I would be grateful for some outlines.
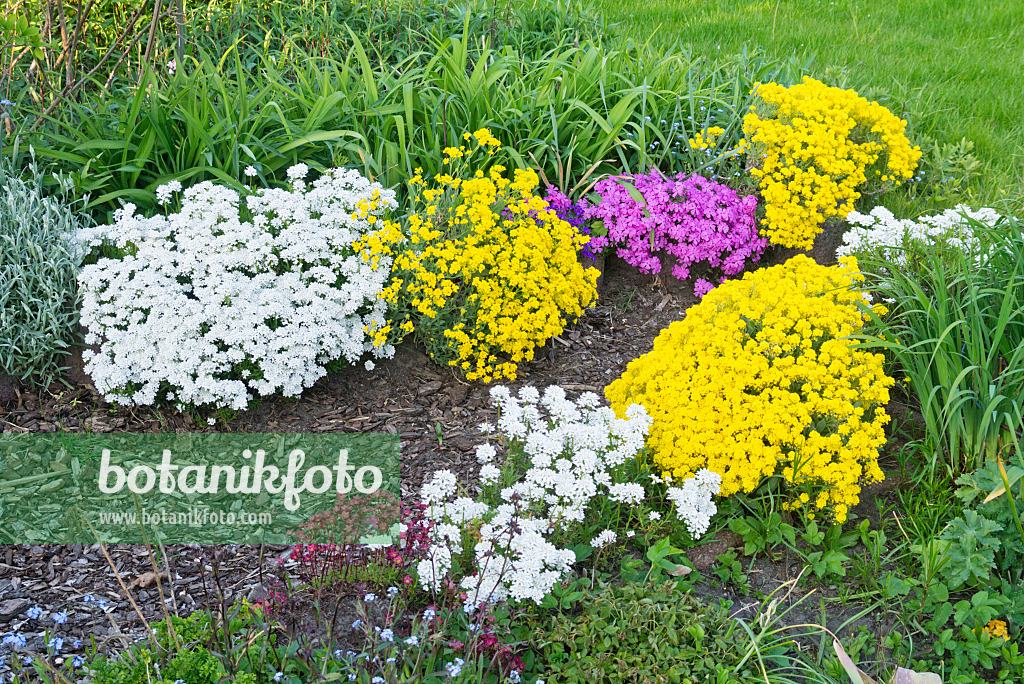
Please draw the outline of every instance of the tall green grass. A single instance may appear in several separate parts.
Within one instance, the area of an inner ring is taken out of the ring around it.
[[[1016,432],[1024,427],[1024,313],[1024,224],[1007,218],[993,228],[973,220],[968,224],[980,243],[980,252],[936,247],[926,251],[912,268],[893,269],[891,264],[864,259],[862,269],[882,276],[869,276],[869,287],[891,302],[892,312],[874,321],[884,341],[880,344],[891,351],[919,402],[924,427],[928,477],[955,475],[981,467],[1011,445]]]
[[[29,137],[41,159],[58,163],[73,175],[80,191],[92,194],[91,206],[102,214],[129,200],[143,209],[153,208],[155,187],[172,180],[191,182],[210,179],[241,187],[246,167],[253,166],[269,185],[283,180],[286,167],[300,160],[314,167],[346,166],[400,190],[416,167],[431,175],[440,170],[444,148],[461,140],[462,133],[488,126],[506,145],[497,161],[514,166],[535,165],[548,179],[569,188],[581,188],[603,174],[642,171],[655,164],[666,171],[706,169],[721,160],[693,154],[686,139],[713,122],[724,127],[730,140],[740,137],[740,120],[749,105],[750,91],[757,80],[798,80],[806,65],[743,55],[722,64],[675,51],[655,49],[618,50],[604,45],[563,45],[539,55],[505,46],[497,51],[478,46],[467,17],[461,34],[439,41],[430,52],[412,55],[396,66],[376,67],[358,35],[350,34],[353,48],[342,58],[270,53],[248,67],[237,49],[216,58],[205,53],[170,77],[147,71],[139,88],[113,89],[101,97],[67,107]]]

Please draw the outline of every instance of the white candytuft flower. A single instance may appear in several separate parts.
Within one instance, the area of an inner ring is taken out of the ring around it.
[[[460,554],[462,541],[448,525],[478,528],[474,567],[466,569],[463,578],[453,578],[467,594],[466,605],[500,601],[541,601],[572,567],[576,557],[574,551],[556,546],[551,540],[553,534],[568,531],[582,521],[595,497],[609,497],[622,503],[636,503],[646,496],[641,484],[615,482],[612,475],[642,451],[651,420],[642,406],[631,407],[622,420],[590,393],[573,402],[559,386],[549,387],[542,392],[529,386],[513,395],[506,386],[491,388],[492,401],[499,407],[498,431],[526,468],[520,480],[500,492],[501,501],[493,505],[454,497],[456,479],[449,471],[438,471],[421,488],[421,500],[427,507],[426,516],[434,523],[430,530],[432,548],[447,548],[451,554]],[[496,449],[490,443],[478,446],[479,479],[484,485],[496,483],[501,476]],[[615,542],[615,531],[606,529],[595,541],[605,544]],[[433,569],[424,586],[437,580]]]
[[[496,483],[501,475],[501,470],[496,466],[492,464],[484,464],[479,471],[479,478],[484,484],[489,485]]]
[[[589,544],[596,549],[604,548],[604,547],[615,543],[617,539],[617,536],[615,532],[611,530],[604,530],[593,539]]]
[[[721,479],[720,475],[707,469],[701,469],[691,477],[684,479],[679,487],[669,487],[667,497],[675,506],[677,515],[686,525],[694,539],[698,539],[707,531],[712,517],[717,511],[717,507],[712,498],[720,491]]]
[[[496,455],[496,451],[493,445],[489,444],[482,444],[477,446],[476,451],[476,457],[478,462],[482,465],[492,463]]]
[[[948,247],[959,249],[969,254],[977,251],[981,245],[969,225],[968,218],[990,226],[995,224],[1002,216],[993,208],[981,208],[976,211],[965,205],[961,204],[940,214],[921,217],[915,220],[896,218],[892,212],[883,206],[875,206],[868,215],[854,211],[847,215],[846,220],[853,226],[843,236],[843,244],[837,250],[837,256],[848,256],[871,252],[877,253],[895,265],[906,265],[908,257],[908,249],[915,245],[923,246],[938,242]]]
[[[181,405],[244,409],[255,396],[278,393],[295,397],[326,374],[326,364],[339,358],[354,364],[367,353],[377,358],[390,357],[395,349],[373,334],[386,325],[386,304],[379,295],[389,281],[392,260],[387,254],[366,255],[356,243],[378,229],[369,219],[397,206],[393,193],[351,171],[330,170],[311,184],[291,190],[263,189],[245,198],[245,212],[252,220],[242,220],[242,200],[235,190],[204,181],[184,191],[179,212],[150,218],[137,215],[131,203],[114,212],[114,224],[81,230],[77,238],[86,249],[106,244],[123,252],[122,258],[103,258],[83,268],[78,278],[82,293],[81,321],[87,330],[85,342],[100,349],[83,353],[87,369],[100,393],[115,404],[148,405],[172,394]],[[157,198],[165,204],[182,186],[174,180],[158,189]],[[300,180],[309,170],[298,164],[288,176]]]
[[[429,480],[422,485],[420,494],[423,502],[428,505],[440,503],[454,494],[457,488],[457,479],[455,475],[448,470],[440,470],[434,472]]]

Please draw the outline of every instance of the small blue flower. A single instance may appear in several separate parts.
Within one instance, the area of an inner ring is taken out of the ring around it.
[[[36,620],[40,617],[42,613],[42,609],[33,605],[32,607],[28,608],[26,612],[26,616],[30,619]]]
[[[92,602],[96,602],[97,600],[95,596],[91,594],[88,594],[83,597],[83,603],[87,604]]]
[[[11,101],[7,99],[4,99],[0,100],[0,106],[9,107],[13,107],[14,105],[15,104]]]
[[[52,615],[51,618],[56,624],[63,624],[67,623],[68,619],[68,615],[65,611],[61,611]]]
[[[382,640],[390,642],[394,641],[394,635],[392,629],[384,629],[380,635]]]
[[[394,598],[399,592],[399,591],[398,587],[392,586],[387,589],[388,596],[392,598]]]
[[[364,624],[362,620],[358,619],[352,623],[352,629],[355,630],[359,629],[363,624]]]
[[[84,666],[85,662],[86,662],[84,657],[80,655],[75,655],[72,660],[73,667],[78,668]]]
[[[404,643],[409,646],[413,647],[418,646],[418,637],[415,635],[413,635],[405,639]]]
[[[278,671],[274,676],[273,678],[275,682],[280,682],[284,676],[284,672]]]
[[[349,681],[355,681],[355,680],[357,676],[355,673],[349,673],[348,676]]]
[[[18,650],[26,646],[26,639],[20,632],[9,634],[3,637],[2,644],[13,650]]]
[[[59,653],[62,649],[64,644],[63,638],[59,637],[52,637],[48,643],[48,647],[54,649],[55,653]]]
[[[367,593],[364,597],[364,602],[368,603],[372,603],[376,598],[376,595],[372,593]]]

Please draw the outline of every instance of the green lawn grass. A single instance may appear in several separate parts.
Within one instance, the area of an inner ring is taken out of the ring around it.
[[[686,46],[701,55],[729,55],[758,46],[774,57],[813,57],[812,74],[833,85],[852,87],[909,119],[911,135],[924,134],[943,142],[972,141],[983,165],[981,175],[971,184],[966,198],[973,203],[1007,201],[1015,212],[1024,207],[1024,3],[1020,0],[700,0],[593,0],[619,28],[620,37]]]

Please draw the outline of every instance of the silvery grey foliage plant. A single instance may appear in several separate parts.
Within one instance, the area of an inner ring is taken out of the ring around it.
[[[54,380],[65,365],[75,334],[77,319],[77,294],[76,279],[80,262],[80,254],[71,237],[76,231],[89,225],[88,215],[83,211],[84,201],[76,197],[72,181],[66,177],[50,176],[39,169],[34,160],[25,168],[16,168],[8,161],[0,159],[0,374],[8,374],[44,385]]]

